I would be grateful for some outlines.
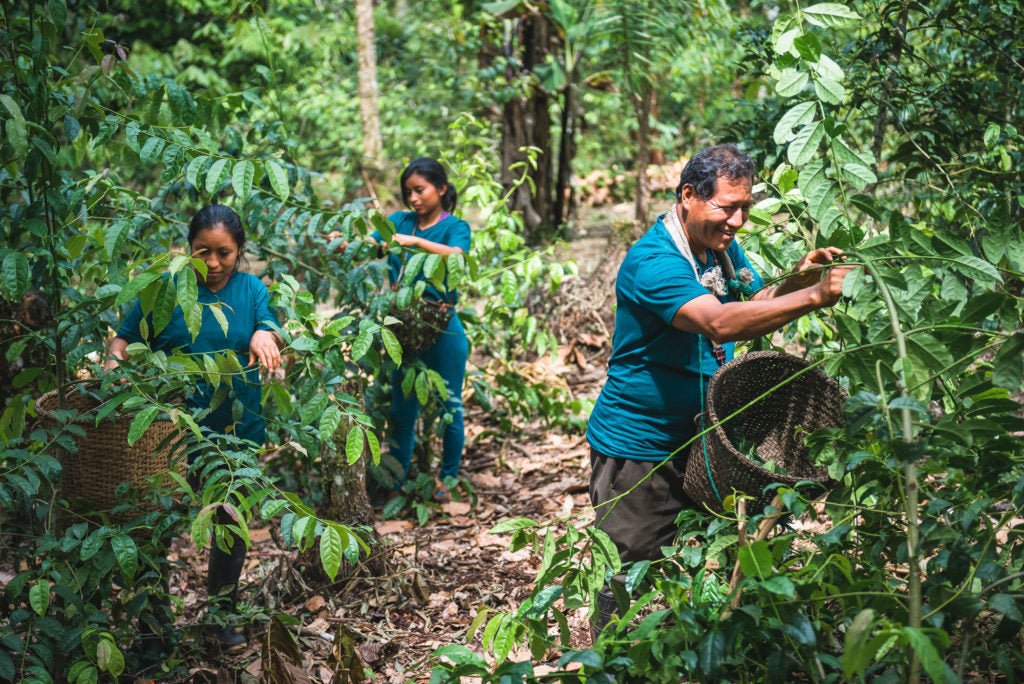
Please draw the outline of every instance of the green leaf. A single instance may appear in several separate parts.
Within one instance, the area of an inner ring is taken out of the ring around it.
[[[818,147],[825,134],[824,125],[820,120],[805,126],[794,136],[787,150],[787,159],[793,165],[799,167],[811,161],[817,152]]]
[[[385,349],[396,365],[401,366],[402,362],[402,348],[397,338],[391,330],[387,328],[381,328],[381,337]]]
[[[364,430],[358,426],[353,426],[349,431],[346,437],[346,444],[345,448],[347,461],[349,465],[354,464],[362,455],[364,447]]]
[[[772,555],[768,543],[762,540],[740,547],[739,552],[739,560],[743,573],[748,576],[764,579],[771,575],[773,571]]]
[[[2,269],[3,275],[3,287],[4,293],[8,299],[19,301],[24,293],[30,286],[30,272],[29,261],[24,253],[11,251],[4,258]]]
[[[848,163],[841,166],[843,174],[857,190],[861,190],[869,184],[877,183],[877,177],[871,169],[861,164],[855,163]]]
[[[815,646],[817,642],[816,635],[812,624],[806,615],[801,612],[791,614],[787,617],[783,626],[783,632],[791,637],[801,645],[811,647]]]
[[[198,303],[198,288],[196,274],[192,269],[185,269],[176,277],[177,295],[177,300],[185,319],[186,326],[191,335],[193,342],[197,339],[202,325],[202,309]]]
[[[210,160],[210,157],[201,156],[197,156],[190,161],[186,167],[185,173],[186,181],[195,188],[199,190],[199,176]]]
[[[776,575],[762,582],[760,586],[769,592],[787,599],[793,599],[795,592],[795,585],[789,578],[782,575]]]
[[[368,352],[372,346],[373,336],[369,329],[365,329],[360,332],[352,346],[351,359],[356,362]]]
[[[716,630],[707,632],[698,645],[697,650],[701,670],[705,673],[709,674],[717,670],[720,666],[724,654],[726,641],[725,636],[721,631]]]
[[[999,124],[991,123],[987,126],[983,136],[983,140],[986,147],[990,149],[994,147],[999,141],[1002,132]]]
[[[812,69],[817,76],[821,78],[826,78],[838,82],[842,82],[845,78],[845,74],[840,66],[826,54],[822,54],[817,63],[812,66]]]
[[[225,337],[227,337],[229,330],[229,324],[225,315],[222,309],[222,306],[220,302],[209,306],[209,310],[217,321]]]
[[[787,68],[782,70],[775,87],[777,94],[783,97],[792,97],[798,95],[806,86],[810,79],[809,73],[803,70],[792,68]]]
[[[160,334],[170,321],[177,301],[176,288],[172,278],[164,278],[153,307],[153,335],[155,336]]]
[[[987,601],[988,606],[993,610],[1016,622],[1022,622],[1024,618],[1015,598],[1012,595],[1004,593],[991,595]]]
[[[233,168],[232,173],[232,186],[236,195],[244,201],[248,198],[252,185],[255,173],[255,166],[250,160],[244,160],[236,163]]]
[[[130,536],[124,534],[120,534],[111,538],[111,545],[118,564],[124,574],[127,583],[131,583],[138,569],[138,556],[136,544]]]
[[[625,588],[628,593],[632,594],[643,580],[647,573],[652,562],[648,560],[643,560],[633,564],[626,575],[625,582]]]
[[[510,271],[506,271],[502,273],[501,284],[502,301],[507,305],[514,305],[518,298],[518,286],[516,276]]]
[[[929,334],[915,334],[907,337],[908,352],[914,357],[914,367],[919,366],[930,371],[929,375],[934,374],[949,367],[954,363],[954,359],[947,346]]]
[[[837,3],[820,3],[802,10],[805,19],[810,23],[817,26],[828,28],[841,28],[847,26],[860,19],[860,15],[844,5]]]
[[[366,436],[372,459],[375,465],[380,463],[380,457],[381,453],[379,440],[373,432],[367,431]]]
[[[800,57],[809,62],[817,62],[821,55],[821,45],[820,41],[816,35],[812,33],[805,33],[794,39],[793,45]]]
[[[160,411],[160,407],[150,406],[139,412],[133,419],[129,429],[127,438],[129,446],[133,446],[142,436],[146,431],[154,420]]]
[[[927,635],[922,629],[905,626],[903,632],[925,671],[933,682],[955,682],[959,680],[949,667],[945,664],[941,655]]]
[[[846,632],[843,659],[844,674],[847,680],[854,681],[857,676],[862,676],[874,657],[877,650],[870,649],[871,642],[869,638],[871,629],[874,623],[874,611],[868,608],[860,611],[856,616]]]
[[[96,645],[96,663],[99,669],[107,671],[114,676],[115,680],[120,676],[124,669],[124,657],[109,634],[104,634]]]
[[[217,191],[228,176],[230,168],[228,159],[222,158],[215,160],[207,172],[205,182],[206,193],[213,194]]]
[[[19,159],[24,157],[28,151],[28,137],[25,119],[16,101],[7,94],[0,94],[0,102],[12,117],[5,126],[8,140],[15,153],[15,157]]]
[[[828,103],[838,105],[842,104],[846,94],[845,88],[839,81],[824,75],[818,75],[815,79],[814,83],[815,93],[819,99]]]
[[[417,399],[421,405],[426,405],[429,399],[429,385],[426,373],[416,373],[414,386]]]
[[[165,145],[165,141],[158,137],[149,137],[141,149],[139,155],[142,162],[148,164],[154,163],[159,157]]]
[[[343,555],[343,546],[341,537],[338,531],[332,526],[326,526],[321,534],[320,547],[320,555],[321,563],[325,572],[333,582],[340,568]]]
[[[470,666],[478,668],[484,673],[488,672],[489,666],[486,660],[481,656],[464,645],[458,644],[450,644],[436,649],[433,653],[434,658],[446,658],[454,664],[460,666]],[[490,3],[493,4],[502,4],[500,3]],[[516,0],[516,4],[520,1]]]
[[[1024,381],[1024,333],[1016,333],[1004,342],[997,351],[992,366],[992,384],[1015,391],[1019,389]]]
[[[121,250],[133,225],[130,221],[123,219],[115,221],[108,226],[104,234],[104,249],[109,259],[113,259],[116,254]]]
[[[81,128],[80,124],[77,119],[69,114],[64,116],[63,125],[65,135],[69,142],[73,142],[78,136],[80,134]]]
[[[801,29],[797,27],[785,31],[779,34],[773,41],[773,49],[776,54],[783,55],[793,52],[795,41],[802,35]]]
[[[125,283],[115,299],[115,306],[120,306],[131,300],[142,290],[152,283],[160,279],[160,274],[151,272],[145,272]]]
[[[276,194],[284,201],[289,197],[290,191],[288,180],[288,175],[285,169],[273,159],[269,159],[264,162],[264,167],[268,176],[271,185]]]
[[[33,584],[29,592],[29,603],[34,612],[41,617],[45,616],[50,603],[50,599],[51,583],[47,580],[39,580]]]
[[[195,543],[199,548],[203,548],[209,540],[212,529],[212,518],[215,505],[210,505],[203,508],[194,518],[190,527],[190,535]]]
[[[337,430],[341,422],[342,415],[340,410],[337,405],[331,403],[323,413],[320,419],[318,427],[319,434],[321,441],[329,441]]]
[[[978,257],[970,255],[962,255],[953,259],[960,267],[958,270],[964,275],[971,279],[984,283],[1002,283],[1003,280],[997,268],[990,263]]]
[[[775,127],[773,137],[775,142],[780,145],[787,143],[795,137],[794,129],[804,126],[814,121],[816,114],[816,103],[812,101],[796,104],[784,113]]]
[[[277,516],[281,511],[287,507],[288,502],[282,499],[276,499],[270,501],[264,502],[260,504],[260,515],[262,519],[267,520]]]
[[[489,530],[489,534],[499,534],[534,527],[538,527],[538,523],[535,520],[527,518],[513,518],[499,523]]]

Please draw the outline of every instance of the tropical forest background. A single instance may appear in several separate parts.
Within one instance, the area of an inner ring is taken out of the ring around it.
[[[860,0],[844,3],[594,0],[495,1],[329,0],[1,0],[0,30],[0,680],[27,681],[461,681],[1016,681],[1024,669],[1024,413],[1022,106],[1024,97],[1024,12],[1019,2]],[[767,342],[817,363],[849,394],[843,427],[807,436],[813,456],[837,484],[826,499],[798,486],[777,491],[793,524],[759,536],[767,511],[683,514],[680,539],[661,561],[622,567],[607,537],[590,527],[585,419],[604,377],[614,323],[614,275],[626,249],[671,203],[682,164],[702,146],[735,141],[757,164],[756,204],[740,240],[768,279],[782,275],[811,247],[838,245],[857,266],[838,308],[798,320]],[[242,370],[226,355],[197,360],[138,347],[117,374],[101,371],[103,349],[128,305],[139,297],[158,320],[180,306],[191,326],[200,310],[185,245],[188,219],[213,200],[235,208],[249,232],[248,269],[268,283],[287,346],[285,368],[264,383],[269,445],[258,453],[239,441],[211,441],[176,397],[199,378],[218,385]],[[429,498],[446,388],[440,378],[402,352],[392,315],[418,295],[412,276],[446,273],[460,287],[471,355],[466,391],[467,453],[455,500],[440,506]],[[404,283],[393,289],[366,238],[400,203],[396,177],[409,159],[436,156],[448,169],[475,240],[466,258],[413,257]],[[114,504],[97,511],[77,500],[64,466],[116,412],[128,423],[127,443],[168,420],[176,427],[176,450],[200,455],[201,487],[177,470],[139,490],[121,485]],[[227,534],[251,544],[242,589],[251,646],[240,656],[205,649],[204,554]],[[396,480],[385,443],[388,381],[394,375],[426,405],[416,460],[422,473],[382,509],[370,507]],[[628,611],[591,644],[587,614],[607,575],[625,573]],[[137,647],[138,624],[168,599],[177,625],[171,649],[159,663],[145,662]],[[64,404],[65,392],[84,385],[101,401],[86,412]],[[353,244],[342,256],[323,237],[334,230]],[[221,504],[233,511],[232,524],[215,522]],[[180,272],[177,289],[159,275]]]

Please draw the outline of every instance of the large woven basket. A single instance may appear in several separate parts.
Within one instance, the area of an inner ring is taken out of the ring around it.
[[[791,485],[801,481],[817,482],[825,489],[832,484],[825,469],[815,466],[809,461],[804,439],[806,432],[841,425],[845,393],[837,383],[818,368],[808,369],[809,363],[797,357],[773,351],[748,353],[722,366],[710,380],[707,392],[703,427],[698,423],[698,431],[717,424],[777,385],[790,380],[770,394],[693,443],[684,473],[684,491],[698,504],[719,512],[723,509],[721,500],[737,491],[756,498],[748,512],[759,513],[771,502],[772,494],[762,492],[771,483]],[[731,443],[729,435],[741,433],[755,446],[756,455],[763,463],[772,462],[781,467],[781,473],[771,472],[752,460]]]
[[[187,471],[180,431],[169,421],[154,421],[132,447],[128,445],[128,432],[133,416],[118,414],[102,419],[97,426],[94,411],[101,402],[85,392],[70,392],[65,395],[65,409],[75,410],[81,414],[72,421],[83,428],[85,436],[74,436],[77,452],[54,445],[53,454],[62,464],[61,488],[63,496],[89,510],[108,511],[118,502],[115,491],[119,484],[126,482],[135,488],[145,488],[148,478],[174,470],[182,475]],[[35,406],[46,427],[55,428],[61,424],[53,413],[59,407],[56,390],[41,396]]]

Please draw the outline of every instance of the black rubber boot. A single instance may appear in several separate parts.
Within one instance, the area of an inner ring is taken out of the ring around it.
[[[246,554],[245,544],[239,538],[233,538],[229,553],[224,551],[214,542],[210,552],[208,568],[208,600],[211,614],[216,613],[226,617],[237,612],[238,585]],[[234,627],[215,625],[208,629],[207,636],[227,651],[244,646],[247,641],[245,634]],[[221,508],[218,512],[218,523],[229,524],[235,521]]]
[[[591,636],[592,644],[596,642],[601,633],[618,611],[618,605],[613,592],[607,585],[599,591],[597,597],[597,609],[592,618],[591,623]]]

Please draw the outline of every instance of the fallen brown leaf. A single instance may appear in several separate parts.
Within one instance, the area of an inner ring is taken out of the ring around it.
[[[373,527],[379,535],[384,536],[413,529],[413,522],[408,520],[389,520],[377,522]]]
[[[471,506],[468,502],[456,501],[451,501],[442,505],[443,512],[453,516],[458,516],[467,514],[470,510]]]

